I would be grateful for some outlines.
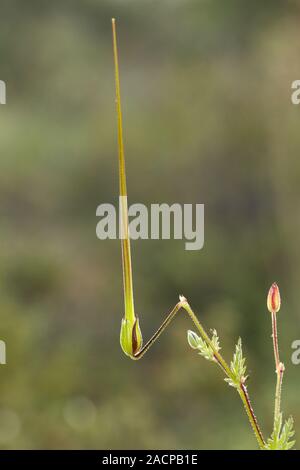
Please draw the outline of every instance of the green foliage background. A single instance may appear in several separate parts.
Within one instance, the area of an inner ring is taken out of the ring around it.
[[[183,241],[136,241],[132,245],[136,303],[145,340],[149,337],[182,293],[208,328],[217,328],[225,358],[231,358],[237,338],[241,335],[250,373],[249,390],[265,434],[271,433],[275,379],[269,315],[266,310],[266,292],[274,279],[280,284],[283,303],[279,318],[280,348],[287,370],[283,392],[285,415],[294,415],[296,431],[300,436],[299,382],[300,368],[291,364],[291,342],[300,337],[299,300],[300,257],[299,244],[300,108],[291,104],[291,81],[299,79],[300,9],[297,0],[160,0],[26,0],[9,0],[0,4],[0,78],[7,83],[7,105],[0,108],[0,215],[1,219],[0,280],[0,336],[7,344],[7,365],[0,367],[0,448],[255,448],[256,444],[237,395],[223,381],[222,373],[190,350],[185,335],[190,321],[182,314],[141,362],[133,363],[120,352],[119,331],[123,308],[119,241],[99,241],[96,237],[96,207],[101,203],[118,201],[116,126],[110,17],[117,17],[126,143],[129,202],[205,203],[205,248],[198,252],[185,252]]]

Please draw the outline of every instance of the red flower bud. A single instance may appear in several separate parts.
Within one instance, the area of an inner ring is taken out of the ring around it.
[[[280,310],[281,302],[280,294],[279,289],[276,283],[273,283],[269,290],[267,298],[267,307],[270,313],[276,313]]]

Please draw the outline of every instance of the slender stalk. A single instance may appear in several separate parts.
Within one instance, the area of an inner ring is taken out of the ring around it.
[[[284,364],[280,361],[279,350],[278,338],[277,325],[277,320],[276,313],[274,310],[271,314],[272,320],[272,335],[273,343],[274,355],[276,370],[277,379],[276,382],[275,394],[274,413],[274,428],[279,418],[281,406],[281,400],[282,386],[284,371]]]
[[[276,424],[275,423],[279,417],[281,408],[281,400],[282,386],[284,370],[284,365],[281,363],[279,368],[277,372],[277,376],[275,394],[274,415],[274,425]]]
[[[154,343],[160,336],[176,315],[178,311],[182,308],[182,303],[180,302],[175,305],[175,306],[163,322],[158,329],[142,348],[135,354],[134,355],[132,359],[137,360],[141,359],[144,355]]]
[[[277,322],[276,313],[274,312],[271,313],[272,321],[272,334],[273,342],[274,356],[276,368],[276,372],[277,370],[280,362],[279,355],[278,334],[277,331]]]

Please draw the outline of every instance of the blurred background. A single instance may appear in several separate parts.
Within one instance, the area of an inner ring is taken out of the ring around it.
[[[237,339],[241,335],[250,375],[249,391],[265,436],[271,433],[275,382],[270,316],[266,309],[266,293],[275,279],[281,288],[282,308],[279,316],[280,350],[286,366],[283,394],[284,416],[294,415],[298,440],[300,435],[299,387],[300,367],[291,364],[291,342],[300,338],[299,294],[300,107],[291,105],[291,82],[300,78],[300,9],[297,0],[163,0],[26,0],[1,1],[0,14],[0,78],[7,84],[7,104],[0,107],[0,338],[7,344],[7,365],[0,366],[0,448],[111,449],[167,448],[178,449],[257,448],[238,395],[224,383],[222,373],[188,347],[185,331],[192,325],[182,313],[143,360],[136,363],[123,356],[119,344],[119,331],[123,308],[120,241],[101,241],[96,238],[96,207],[103,202],[116,203],[118,196],[117,145],[111,29],[111,16],[118,19],[118,31],[129,194],[129,203],[205,203],[205,245],[202,251],[185,251],[183,241],[135,241],[132,245],[136,307],[140,316],[144,339],[148,339],[177,301],[179,293],[186,296],[206,327],[218,329],[224,356],[230,361]]]

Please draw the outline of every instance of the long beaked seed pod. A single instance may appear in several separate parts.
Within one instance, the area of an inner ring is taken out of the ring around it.
[[[118,139],[119,161],[119,187],[121,207],[121,217],[122,235],[121,239],[124,293],[125,315],[121,322],[120,341],[121,346],[125,354],[132,358],[142,348],[142,337],[138,319],[135,314],[134,307],[132,272],[131,260],[130,239],[128,225],[127,191],[125,165],[125,160],[123,138],[123,130],[121,104],[119,70],[116,28],[115,19],[112,19],[113,46],[115,70],[116,102],[117,117],[118,125]]]

